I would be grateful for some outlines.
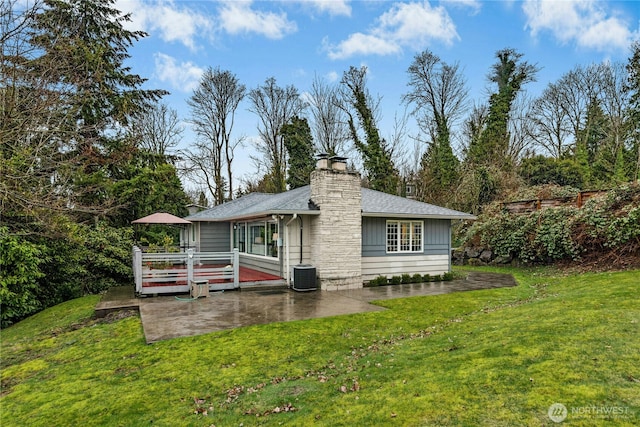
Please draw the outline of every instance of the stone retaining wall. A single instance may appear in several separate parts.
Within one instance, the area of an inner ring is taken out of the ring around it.
[[[503,256],[497,256],[491,249],[483,247],[467,247],[463,248],[457,248],[452,250],[452,265],[468,265],[472,266],[491,265],[500,265],[511,264],[514,259],[510,256],[507,257]]]

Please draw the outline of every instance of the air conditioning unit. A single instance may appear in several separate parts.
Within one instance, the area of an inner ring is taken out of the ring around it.
[[[311,265],[307,264],[300,264],[293,267],[293,289],[297,291],[311,291],[317,289],[316,280],[316,268]]]

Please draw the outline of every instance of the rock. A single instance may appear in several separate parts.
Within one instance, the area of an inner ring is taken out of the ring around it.
[[[493,256],[493,252],[490,250],[486,249],[482,251],[479,256],[479,259],[486,263],[489,263],[491,260]]]
[[[505,256],[498,256],[494,259],[494,263],[496,264],[503,265],[511,263],[512,259],[513,258],[509,255]]]
[[[452,250],[452,263],[455,265],[464,265],[465,255],[464,249],[454,249],[456,250]]]
[[[464,251],[466,257],[469,258],[478,258],[482,252],[482,248],[480,248],[466,247]]]
[[[471,266],[480,266],[485,265],[484,261],[483,263],[479,258],[470,258],[468,261],[468,265]]]

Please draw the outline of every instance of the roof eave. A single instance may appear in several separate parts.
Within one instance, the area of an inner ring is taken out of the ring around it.
[[[362,215],[364,217],[374,217],[397,218],[410,218],[433,219],[439,219],[462,220],[474,220],[478,217],[469,214],[453,215],[426,214],[399,213],[389,213],[367,212],[363,212]]]
[[[225,222],[245,220],[251,220],[268,217],[272,215],[291,215],[295,214],[302,215],[319,215],[321,211],[315,210],[272,210],[268,211],[252,213],[251,215],[239,215],[227,217],[217,218],[193,218],[189,221],[196,222]]]

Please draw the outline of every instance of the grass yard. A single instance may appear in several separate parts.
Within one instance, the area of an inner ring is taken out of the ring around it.
[[[512,270],[519,283],[519,287],[383,301],[388,311],[249,327],[146,345],[138,316],[103,322],[92,320],[93,309],[99,297],[85,297],[56,306],[1,332],[2,393],[0,399],[1,426],[122,426],[357,425],[475,426],[556,425],[547,414],[551,404],[561,403],[568,409],[564,425],[640,425],[640,271],[570,275],[546,270]]]

